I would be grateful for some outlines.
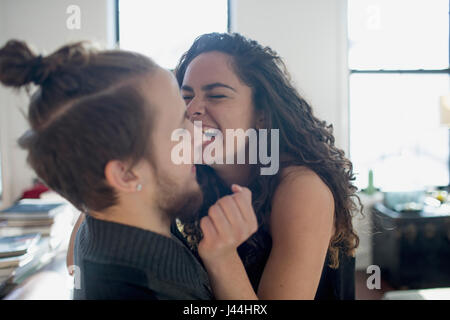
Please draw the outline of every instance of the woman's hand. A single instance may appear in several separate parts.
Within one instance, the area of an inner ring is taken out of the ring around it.
[[[251,191],[247,188],[236,185],[232,185],[233,194],[220,199],[209,209],[208,216],[203,217],[200,222],[200,226],[203,233],[203,239],[199,242],[198,252],[205,264],[210,264],[216,262],[223,261],[235,254],[238,246],[248,239],[251,235],[257,231],[258,225],[257,219],[252,206],[251,196],[252,197]]]
[[[251,199],[251,193],[249,189],[234,184],[232,187],[233,194],[220,199],[209,209],[208,216],[204,217],[199,223],[203,233],[203,239],[199,242],[198,252],[204,263],[208,273],[213,290],[216,299],[252,300],[258,298],[254,292],[243,264],[237,252],[237,247],[251,236],[256,231],[258,226],[256,216],[253,209]]]

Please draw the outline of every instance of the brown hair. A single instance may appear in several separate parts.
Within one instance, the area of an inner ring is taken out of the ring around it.
[[[151,122],[146,102],[137,88],[136,80],[159,68],[148,58],[135,53],[117,50],[103,51],[96,51],[83,42],[66,45],[47,57],[34,54],[24,41],[10,40],[0,51],[0,82],[7,86],[18,88],[34,83],[40,87],[32,96],[28,111],[28,121],[31,128],[19,139],[20,146],[28,151],[28,162],[38,175],[50,188],[59,193],[82,211],[93,210],[100,211],[117,203],[117,196],[114,190],[107,184],[104,173],[105,165],[111,160],[128,161],[132,164],[145,157],[149,157],[149,133]]]
[[[181,86],[187,67],[194,58],[205,52],[217,51],[231,55],[234,70],[240,79],[252,89],[252,99],[256,110],[261,110],[265,116],[265,123],[262,128],[279,128],[280,140],[280,170],[289,166],[306,166],[320,176],[333,193],[335,205],[335,233],[330,241],[329,250],[330,267],[337,268],[339,264],[339,254],[353,255],[359,243],[359,239],[352,226],[352,214],[361,210],[356,205],[352,198],[359,199],[356,193],[357,189],[352,183],[354,176],[351,162],[345,157],[344,152],[335,146],[332,125],[328,125],[314,116],[312,108],[298,93],[291,83],[284,64],[279,56],[272,49],[263,46],[236,33],[230,34],[212,33],[199,36],[190,48],[182,57],[176,69],[176,77]],[[251,182],[250,187],[253,192],[253,205],[261,225],[267,229],[268,217],[271,211],[271,203],[274,192],[279,183],[279,174],[272,176],[259,176]],[[202,208],[205,209],[226,191],[218,176],[211,169],[199,165],[198,173],[200,185],[204,186],[205,200],[208,204]],[[191,242],[196,243],[201,237],[201,231],[197,223],[184,225],[184,230]],[[258,237],[248,240],[258,246]],[[207,214],[207,210],[202,210],[200,216]]]

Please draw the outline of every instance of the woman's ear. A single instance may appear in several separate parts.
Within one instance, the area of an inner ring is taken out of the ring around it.
[[[135,192],[139,184],[139,180],[137,176],[130,170],[127,164],[117,160],[109,161],[105,167],[104,173],[107,181],[113,188],[119,191],[126,192]]]
[[[257,111],[256,116],[256,123],[255,125],[256,129],[260,129],[265,127],[265,112],[263,111]]]

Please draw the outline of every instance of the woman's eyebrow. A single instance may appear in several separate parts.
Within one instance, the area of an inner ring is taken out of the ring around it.
[[[181,88],[181,90],[187,91],[194,92],[193,88],[189,86],[185,85],[184,84]]]
[[[223,87],[231,90],[235,92],[238,92],[234,88],[228,85],[218,82],[210,84],[208,84],[201,87],[202,91],[209,91],[214,89],[215,88],[219,87]],[[193,88],[187,85],[182,85],[181,90],[185,91],[194,92]]]
[[[235,92],[237,91],[232,87],[228,85],[218,82],[210,84],[207,85],[204,85],[202,88],[203,91],[209,91],[217,87],[222,87],[227,88]]]

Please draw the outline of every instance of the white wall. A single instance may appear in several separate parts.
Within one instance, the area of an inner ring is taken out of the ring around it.
[[[84,40],[93,40],[106,49],[114,46],[114,0],[40,0],[36,1],[24,0],[0,0],[0,46],[4,45],[7,40],[15,38],[27,41],[40,53],[50,53],[61,45],[71,41]],[[0,206],[6,206],[22,194],[23,190],[31,185],[32,180],[35,176],[26,164],[25,153],[17,147],[16,141],[19,136],[25,132],[28,126],[23,116],[19,113],[19,108],[25,110],[28,102],[27,96],[23,93],[17,94],[0,86],[0,146],[2,153],[4,196]],[[70,15],[65,12],[69,5],[78,5],[81,11],[81,24],[79,30],[69,30],[65,24]]]
[[[336,144],[348,154],[348,97],[347,40],[347,0],[341,0],[231,0],[231,31],[238,32],[274,49],[284,60],[298,90],[312,106],[316,116],[334,125]]]

